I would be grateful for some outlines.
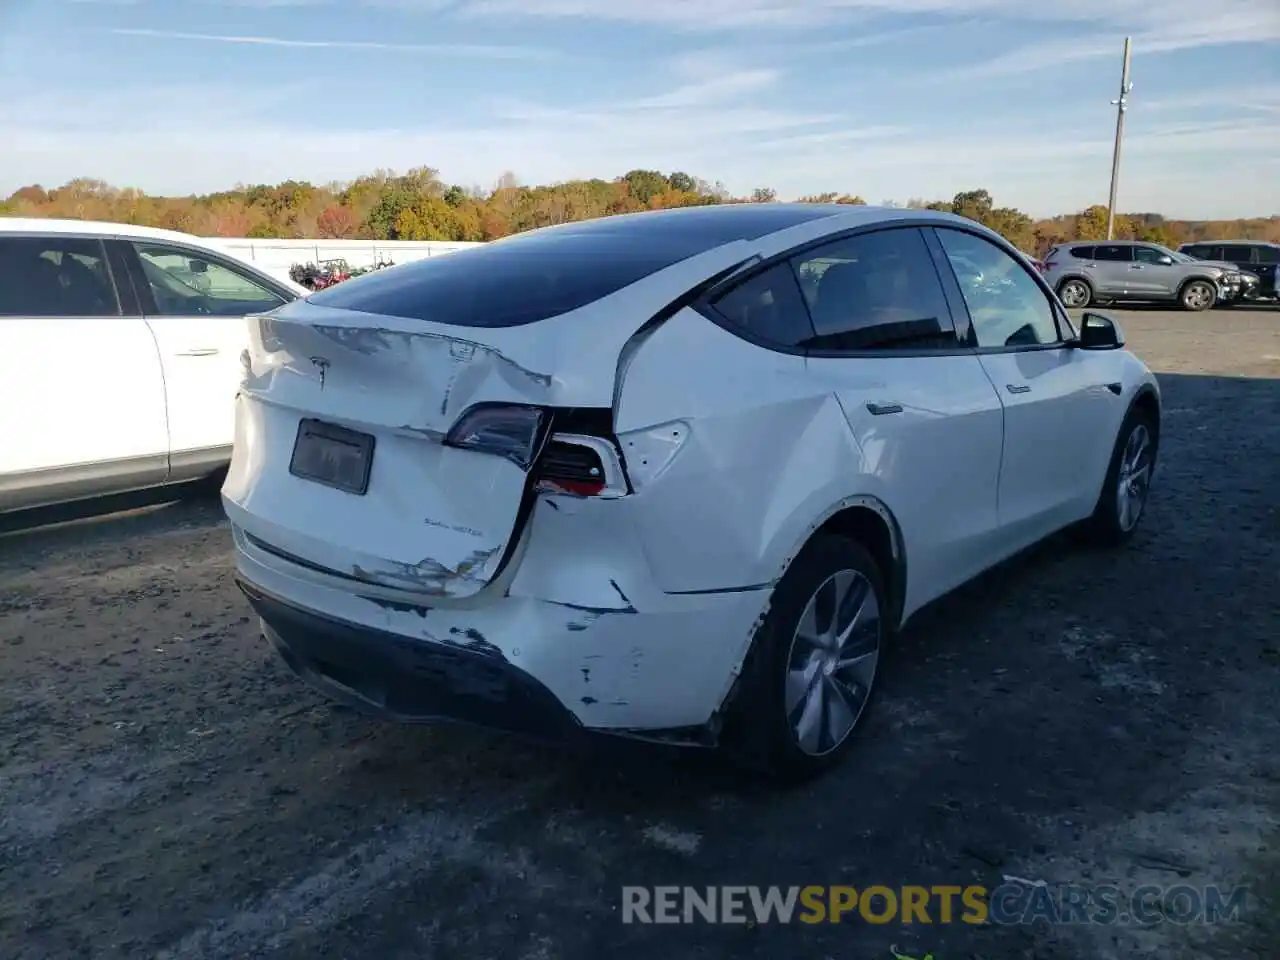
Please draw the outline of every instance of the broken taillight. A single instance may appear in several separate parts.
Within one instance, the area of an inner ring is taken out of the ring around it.
[[[504,457],[526,470],[532,465],[544,436],[545,411],[538,407],[495,403],[477,405],[466,411],[449,431],[444,440],[445,445]]]
[[[621,462],[614,446],[608,439],[591,435],[561,433],[551,437],[538,462],[537,477],[537,491],[545,493],[556,493],[587,497],[616,498],[627,494],[628,488]]]

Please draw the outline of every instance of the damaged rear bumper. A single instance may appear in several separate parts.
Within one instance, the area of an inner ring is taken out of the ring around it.
[[[240,577],[236,582],[261,620],[263,632],[293,672],[329,697],[365,713],[400,722],[461,722],[545,739],[566,740],[582,732],[582,726],[545,686],[498,655],[438,644],[423,643],[371,627],[355,625],[306,611],[271,595]]]
[[[261,619],[264,632],[296,673],[331,697],[371,714],[407,722],[461,721],[558,741],[579,731],[667,742],[706,743],[713,738],[719,708],[731,687],[755,625],[768,603],[769,588],[690,595],[665,594],[645,575],[634,539],[605,538],[604,544],[633,558],[575,551],[559,564],[546,561],[532,549],[486,597],[468,601],[395,599],[362,595],[351,582],[297,564],[264,550],[233,523],[238,583]],[[520,593],[527,588],[540,593],[590,589],[596,596],[551,601]],[[575,517],[567,499],[559,511],[548,511],[545,519],[562,525]],[[581,501],[584,515],[601,503]],[[550,536],[538,542],[554,547]]]

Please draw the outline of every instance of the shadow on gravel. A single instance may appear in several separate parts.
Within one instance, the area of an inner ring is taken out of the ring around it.
[[[13,549],[5,544],[20,545],[24,551],[62,548],[73,545],[77,548],[143,539],[172,530],[216,527],[224,521],[217,491],[208,485],[196,485],[132,492],[65,505],[41,508],[0,516],[0,566],[4,565],[3,554]]]

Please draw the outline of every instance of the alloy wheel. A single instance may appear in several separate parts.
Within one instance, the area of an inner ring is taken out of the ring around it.
[[[822,756],[838,748],[847,739],[866,707],[876,675],[882,636],[881,612],[876,594],[867,576],[848,568],[829,576],[811,596],[799,621],[788,656],[785,693],[785,706],[791,731],[799,750],[811,756]]]
[[[1062,288],[1060,296],[1064,304],[1069,307],[1080,307],[1086,305],[1089,299],[1089,290],[1083,282],[1073,280],[1066,283]]]
[[[1203,310],[1210,306],[1215,298],[1214,292],[1207,284],[1198,282],[1192,284],[1185,292],[1183,298],[1184,305],[1191,310]]]
[[[1150,434],[1146,424],[1137,424],[1127,439],[1121,458],[1116,490],[1118,523],[1125,532],[1132,530],[1139,520],[1148,497],[1152,468],[1152,447]]]

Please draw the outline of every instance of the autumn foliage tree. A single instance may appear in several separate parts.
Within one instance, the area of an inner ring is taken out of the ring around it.
[[[774,189],[760,186],[744,197],[734,197],[720,182],[710,182],[681,171],[671,173],[637,168],[611,180],[590,179],[529,187],[508,172],[489,189],[444,183],[434,168],[422,166],[400,173],[380,169],[349,182],[321,185],[295,180],[277,184],[242,185],[213,194],[179,197],[154,196],[83,177],[51,189],[38,184],[21,187],[0,203],[0,215],[104,220],[156,226],[207,236],[484,241],[543,226],[644,210],[724,203],[770,203],[778,200]],[[1102,206],[1039,221],[1014,208],[998,206],[988,189],[960,191],[949,200],[910,199],[905,206],[948,211],[989,226],[1029,253],[1041,253],[1054,243],[1080,239],[1100,239],[1106,236],[1107,208]],[[1280,217],[1232,221],[1177,221],[1150,213],[1117,215],[1113,235],[1170,245],[1213,237],[1280,240]],[[864,204],[861,195],[832,191],[802,197],[800,202]]]

